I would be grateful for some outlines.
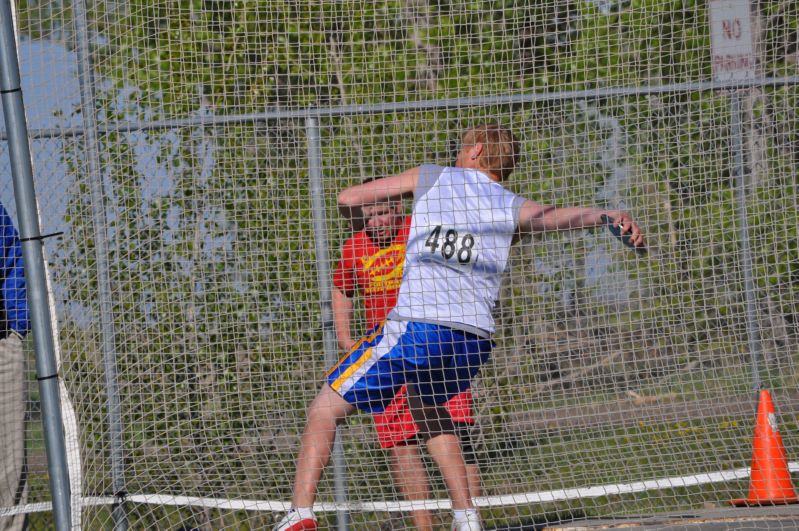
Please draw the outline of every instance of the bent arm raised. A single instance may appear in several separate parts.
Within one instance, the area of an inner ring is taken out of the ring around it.
[[[357,231],[362,224],[363,216],[361,207],[389,200],[411,197],[415,191],[420,172],[420,167],[416,167],[399,174],[378,179],[365,183],[349,187],[340,192],[338,198],[338,205],[340,213],[346,218],[352,221],[354,230]]]

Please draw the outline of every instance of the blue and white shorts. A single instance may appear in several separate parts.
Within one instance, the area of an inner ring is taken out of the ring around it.
[[[345,356],[326,375],[326,382],[348,402],[367,412],[382,413],[403,384],[414,384],[423,401],[428,404],[441,404],[470,387],[472,378],[478,373],[481,366],[489,359],[493,344],[491,340],[463,331],[436,324],[387,320],[374,328]]]

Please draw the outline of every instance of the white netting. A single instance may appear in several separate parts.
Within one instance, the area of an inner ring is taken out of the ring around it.
[[[19,3],[20,58],[44,234],[64,230],[63,238],[47,242],[57,306],[64,379],[77,413],[83,474],[83,528],[111,529],[114,494],[125,493],[124,514],[132,528],[267,528],[290,499],[295,457],[306,409],[327,367],[318,272],[334,270],[349,229],[336,210],[336,195],[364,177],[388,175],[422,163],[451,164],[461,131],[481,121],[496,121],[513,129],[521,143],[522,159],[507,187],[542,204],[618,207],[630,211],[647,233],[650,253],[640,258],[602,229],[538,235],[513,248],[497,311],[496,349],[475,385],[475,443],[482,479],[482,515],[488,526],[686,510],[746,495],[757,381],[773,391],[788,458],[797,459],[799,304],[797,223],[799,9],[794,1],[752,3],[756,79],[740,85],[713,83],[708,4],[693,0],[494,2],[395,0],[277,1],[97,0],[83,4],[30,0]],[[342,429],[348,501],[336,503],[332,468],[320,485],[318,515],[332,527],[338,508],[350,508],[354,529],[403,528],[412,522],[389,472],[389,454],[378,447],[369,415],[357,415]],[[28,501],[31,512],[48,500],[40,426],[31,421],[28,451],[39,481]],[[313,212],[309,153],[319,136],[325,212]],[[447,493],[435,467],[428,461],[438,521],[449,523]],[[314,218],[326,217],[328,261],[320,264]],[[8,177],[2,188],[2,203],[14,204]],[[31,523],[48,526],[48,516],[36,513]],[[78,64],[87,44],[91,65]]]

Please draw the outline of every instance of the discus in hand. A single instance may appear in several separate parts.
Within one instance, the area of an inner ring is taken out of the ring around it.
[[[607,226],[610,232],[626,246],[634,250],[637,254],[642,256],[646,254],[646,248],[642,246],[635,246],[631,240],[632,232],[623,233],[624,228],[621,222],[617,227],[614,223],[614,219],[606,215],[602,215],[602,220]]]

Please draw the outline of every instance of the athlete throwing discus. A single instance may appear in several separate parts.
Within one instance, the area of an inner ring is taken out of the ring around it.
[[[373,329],[385,320],[388,313],[396,304],[403,271],[405,251],[411,224],[411,217],[404,214],[401,201],[387,201],[363,207],[363,220],[355,228],[363,227],[346,240],[341,249],[341,258],[333,275],[332,303],[334,320],[339,347],[345,352],[352,350],[356,343],[351,334],[353,313],[356,298],[360,299],[364,312],[367,329]],[[431,492],[427,472],[419,448],[419,428],[413,418],[408,405],[407,389],[404,385],[383,412],[373,415],[379,446],[389,452],[391,459],[391,469],[395,484],[406,500],[414,501],[431,499]],[[471,388],[443,404],[455,425],[465,459],[471,498],[480,496],[480,484],[479,469],[471,438],[471,427],[474,423]],[[434,526],[433,515],[429,509],[420,506],[411,511],[413,526],[419,531],[432,531]]]
[[[364,338],[329,371],[319,393],[308,408],[307,419],[297,460],[291,511],[275,526],[275,531],[317,529],[312,509],[320,479],[330,457],[337,424],[357,409],[372,413],[382,413],[403,385],[407,385],[412,411],[428,450],[444,478],[453,509],[453,530],[481,530],[481,521],[470,496],[465,462],[452,420],[441,405],[469,388],[473,379],[490,356],[495,325],[492,316],[511,245],[526,233],[602,226],[607,215],[636,248],[644,245],[644,235],[628,213],[587,207],[553,207],[527,200],[506,190],[502,184],[511,174],[518,159],[518,146],[510,130],[490,123],[466,130],[454,167],[423,165],[395,175],[345,189],[338,197],[340,212],[349,219],[363,219],[363,207],[401,198],[413,198],[412,217],[398,299],[385,321]]]

